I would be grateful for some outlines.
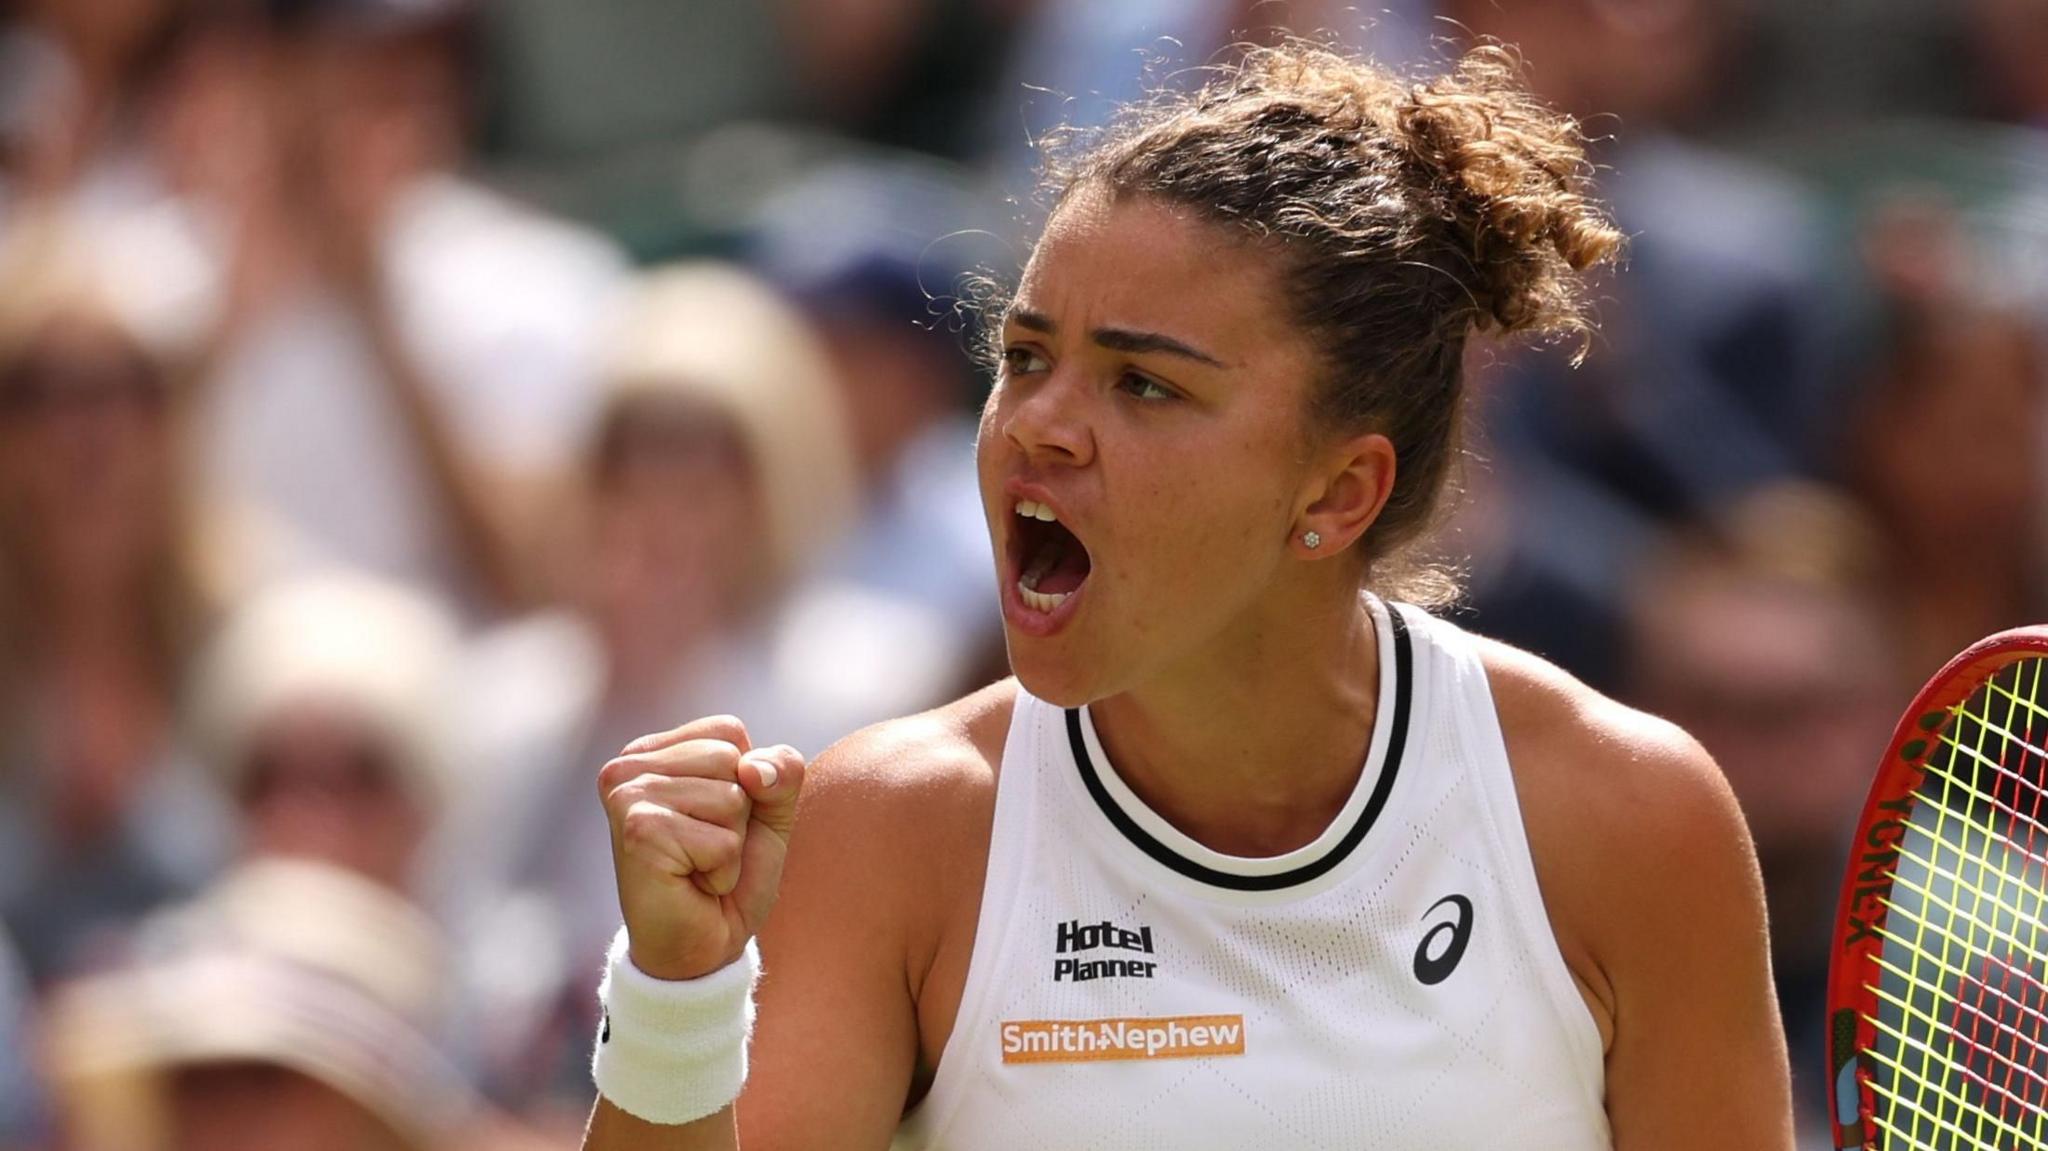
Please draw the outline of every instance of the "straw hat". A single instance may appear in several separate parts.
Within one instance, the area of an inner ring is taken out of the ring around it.
[[[239,785],[253,744],[264,724],[285,710],[300,705],[332,706],[364,721],[388,743],[405,783],[430,811],[439,805],[448,781],[447,676],[458,646],[454,616],[433,600],[405,586],[362,574],[338,572],[299,578],[264,591],[230,617],[201,661],[195,707],[199,741],[233,786]]]
[[[195,904],[154,923],[145,931],[157,954],[132,969],[71,984],[53,995],[44,1033],[58,1097],[88,1148],[148,1149],[157,1145],[163,1127],[165,1074],[184,1066],[255,1062],[285,1068],[313,1079],[360,1105],[421,1151],[440,1145],[478,1115],[478,1097],[428,1037],[441,1007],[440,940],[431,924],[404,899],[355,876],[317,864],[271,861],[245,867]]]
[[[183,368],[196,353],[218,312],[218,276],[187,227],[163,211],[145,211],[117,221],[97,222],[90,228],[54,209],[34,208],[23,212],[0,236],[0,364],[13,359],[55,320],[82,320],[121,334],[142,354],[171,369]]]
[[[706,261],[673,265],[644,274],[632,291],[609,343],[604,365],[613,409],[634,398],[670,395],[713,406],[731,417],[758,472],[774,562],[769,578],[776,582],[798,573],[853,521],[859,498],[850,427],[828,356],[802,315],[762,281],[736,267]]]

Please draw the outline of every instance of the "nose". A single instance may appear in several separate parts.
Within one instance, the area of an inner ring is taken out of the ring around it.
[[[1094,455],[1093,433],[1083,413],[1085,403],[1077,380],[1070,380],[1067,373],[1055,372],[1039,382],[1005,386],[1000,421],[1004,436],[1034,465],[1085,466]]]

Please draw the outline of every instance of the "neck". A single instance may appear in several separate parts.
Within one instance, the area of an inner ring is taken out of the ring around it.
[[[1098,736],[1120,776],[1147,805],[1193,839],[1226,854],[1257,857],[1280,854],[1311,842],[1329,825],[1357,785],[1372,738],[1380,671],[1376,628],[1354,580],[1325,578],[1302,596],[1274,597],[1194,657],[1142,686],[1097,702],[1091,712]]]

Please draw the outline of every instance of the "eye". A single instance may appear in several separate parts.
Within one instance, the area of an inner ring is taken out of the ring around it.
[[[1013,346],[1004,349],[1002,356],[1004,373],[1011,377],[1048,370],[1050,365],[1046,359],[1027,347]]]
[[[1118,378],[1117,388],[1138,399],[1148,401],[1156,401],[1169,400],[1178,398],[1178,393],[1149,377],[1136,372],[1126,372]]]

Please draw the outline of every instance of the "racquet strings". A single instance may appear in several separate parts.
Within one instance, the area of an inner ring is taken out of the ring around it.
[[[2036,1151],[2048,1145],[2048,843],[2048,659],[2026,658],[2004,668],[1948,712],[1919,717],[1926,740],[1910,741],[1903,752],[1909,760],[1924,754],[1925,773],[1908,811],[1895,810],[1898,857],[1880,933],[1884,941],[1861,977],[1877,998],[1876,1042],[1864,1057],[1876,1103],[1872,1117],[1883,1149]]]

